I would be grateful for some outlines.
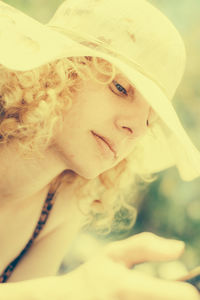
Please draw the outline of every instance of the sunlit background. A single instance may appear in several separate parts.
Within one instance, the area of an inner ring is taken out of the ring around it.
[[[149,186],[148,190],[142,194],[138,202],[138,217],[135,225],[129,232],[121,233],[112,232],[106,239],[100,236],[95,236],[91,234],[82,233],[74,242],[68,253],[60,271],[65,272],[74,268],[86,260],[95,252],[97,248],[112,239],[121,239],[142,231],[150,231],[165,237],[179,239],[186,242],[186,249],[184,255],[177,262],[163,263],[156,263],[146,264],[137,266],[146,272],[166,278],[175,278],[184,274],[188,270],[195,267],[200,264],[200,178],[188,183],[181,181],[175,168],[170,169],[160,173],[157,180]],[[188,57],[185,75],[177,92],[174,101],[174,105],[184,126],[195,145],[200,149],[200,86],[199,82],[200,76],[200,61],[199,57],[200,49],[200,0],[150,0],[150,2],[159,8],[175,25],[181,34],[184,40]],[[43,23],[47,22],[51,17],[56,9],[63,0],[3,0]]]

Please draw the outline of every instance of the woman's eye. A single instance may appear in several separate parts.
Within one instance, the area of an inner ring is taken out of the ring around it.
[[[125,88],[117,82],[118,81],[113,80],[113,83],[119,92],[124,94],[127,95],[128,95],[128,94]]]

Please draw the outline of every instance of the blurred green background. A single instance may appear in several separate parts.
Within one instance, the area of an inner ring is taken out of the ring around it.
[[[160,173],[157,180],[149,186],[147,190],[141,194],[138,204],[138,216],[136,224],[129,232],[121,233],[112,232],[107,238],[107,240],[120,239],[142,231],[150,231],[165,237],[179,239],[186,242],[186,250],[179,263],[169,264],[145,266],[144,269],[148,272],[167,277],[167,274],[178,274],[184,271],[184,268],[190,269],[200,264],[200,178],[188,183],[181,181],[175,168],[171,168]],[[174,105],[184,126],[195,145],[200,149],[200,86],[199,82],[200,74],[200,61],[199,57],[200,49],[200,0],[150,0],[150,2],[161,10],[175,25],[183,37],[186,46],[187,56],[187,63],[184,77],[177,91],[174,101]],[[63,0],[3,0],[43,23],[47,22],[51,17],[56,9]],[[87,244],[87,250],[81,250],[87,252],[96,243],[95,239],[104,240],[99,236],[95,236],[93,241],[88,239],[88,237],[82,238],[81,243],[76,241],[72,248],[74,257],[70,254],[63,265],[63,270],[68,270],[82,262],[87,255],[85,254],[81,256],[80,251],[75,255],[74,247],[80,248]],[[179,273],[176,272],[178,267]]]

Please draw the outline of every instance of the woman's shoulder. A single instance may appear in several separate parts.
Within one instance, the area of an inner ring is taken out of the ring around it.
[[[71,229],[74,227],[78,228],[79,226],[81,230],[81,227],[84,222],[86,217],[85,216],[81,211],[79,208],[76,194],[72,185],[65,185],[56,192],[55,191],[54,198],[55,196],[53,207],[51,210],[49,214],[48,220],[46,224],[41,232],[39,238],[38,236],[37,240],[41,239],[45,236],[46,236],[59,227],[67,227]]]

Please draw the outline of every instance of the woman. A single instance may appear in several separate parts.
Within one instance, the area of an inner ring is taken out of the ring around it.
[[[90,223],[98,230],[106,228],[110,229],[116,212],[123,207],[131,214],[130,227],[134,221],[134,212],[132,206],[124,200],[125,191],[131,188],[137,189],[138,180],[149,181],[153,173],[173,165],[177,165],[182,179],[189,180],[199,176],[200,166],[199,154],[185,133],[170,102],[182,76],[185,58],[184,46],[178,33],[168,20],[160,12],[145,1],[88,1],[64,1],[48,25],[42,25],[2,2],[0,3],[1,15],[0,93],[1,97],[0,154],[2,163],[0,168],[1,212],[1,276],[0,294],[6,299],[133,299],[199,299],[196,289],[187,283],[171,282],[145,276],[129,269],[132,265],[145,261],[176,259],[182,253],[184,245],[181,241],[166,240],[149,233],[140,234],[123,241],[111,243],[98,253],[89,261],[74,271],[62,276],[56,276],[60,264],[69,244],[83,226]]]

